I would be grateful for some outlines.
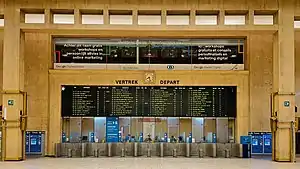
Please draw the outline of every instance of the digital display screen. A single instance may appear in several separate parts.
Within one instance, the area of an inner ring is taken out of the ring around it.
[[[137,62],[136,53],[136,49],[135,45],[116,45],[118,44],[111,46],[112,45],[94,44],[90,44],[86,43],[82,44],[77,44],[67,43],[65,44],[56,44],[55,47],[55,52],[56,62],[59,63],[131,63],[135,64]]]
[[[236,87],[230,86],[222,87],[218,87],[174,86],[104,86],[62,86],[62,116],[98,116],[102,117],[111,116],[111,117],[128,116],[166,117],[236,117]]]
[[[191,59],[190,50],[189,46],[179,45],[148,45],[144,46],[140,46],[139,49],[139,63],[142,64],[192,64]]]
[[[244,64],[244,39],[167,39],[169,40],[161,39],[162,40],[156,39],[108,39],[73,39],[63,38],[54,40],[54,47],[55,63],[96,63],[113,64],[117,63],[122,64]]]

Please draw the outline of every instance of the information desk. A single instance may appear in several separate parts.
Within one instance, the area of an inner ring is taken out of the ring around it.
[[[154,86],[67,86],[62,86],[62,117],[71,116],[109,117],[120,117],[124,116],[131,117],[202,117],[236,117],[236,86]]]

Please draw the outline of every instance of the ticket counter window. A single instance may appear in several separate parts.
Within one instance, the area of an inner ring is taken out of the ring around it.
[[[120,117],[119,120],[119,131],[121,132],[121,136],[122,140],[128,141],[129,138],[128,138],[131,133],[130,131],[131,123],[130,125],[131,121],[131,118],[129,117]]]
[[[153,140],[157,142],[161,141],[165,139],[165,136],[169,136],[166,138],[170,138],[171,136],[172,135],[168,135],[168,118],[166,117],[162,117],[160,118],[155,118],[155,135],[153,135]]]
[[[62,121],[63,121],[62,125],[63,123],[62,130],[62,140],[63,144],[65,142],[69,142],[70,140],[70,118],[63,118]]]
[[[82,118],[82,138],[81,136],[82,140],[80,141],[85,142],[95,142],[94,131],[94,118],[86,117],[88,118]]]
[[[141,135],[142,132],[143,136],[145,136],[145,134],[143,132],[143,117],[132,117],[131,120],[131,132],[130,130],[131,134],[130,132],[131,137],[131,141],[139,141],[139,139]]]
[[[168,134],[169,138],[173,139],[172,138],[172,136],[174,136],[177,142],[183,141],[184,140],[179,140],[179,138],[178,138],[180,134],[179,133],[179,117],[169,117],[168,120]],[[171,140],[170,140],[171,142],[173,141]]]
[[[204,142],[211,143],[215,143],[217,142],[216,137],[217,139],[216,132],[216,119],[206,118],[204,120],[204,139],[203,137]]]
[[[70,118],[70,139],[69,137],[70,142],[81,142],[82,135],[81,134],[82,122],[82,118]]]
[[[196,143],[204,142],[204,118],[192,118],[192,124],[193,122],[192,129],[192,135]]]
[[[155,132],[156,126],[156,118],[152,117],[145,117],[142,119],[143,129],[143,136],[144,136],[143,140],[149,142],[149,141],[153,141],[155,137],[156,131]]]
[[[235,119],[228,119],[228,138],[230,143],[234,143],[235,141]]]
[[[94,141],[98,143],[103,142],[105,141],[106,131],[106,117],[95,117],[94,120]]]
[[[216,128],[217,142],[220,143],[228,143],[229,141],[229,134],[228,127],[229,123],[228,122],[228,118],[217,118],[216,121]]]
[[[183,117],[185,118],[180,118],[179,121],[179,137],[185,142],[193,142],[193,140],[188,140],[191,139],[193,138],[189,136],[192,135],[192,118],[187,118]]]

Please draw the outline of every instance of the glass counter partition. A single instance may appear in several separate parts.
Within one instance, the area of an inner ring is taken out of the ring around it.
[[[235,118],[204,118],[196,117],[198,118],[187,117],[183,118],[177,117],[119,117],[118,122],[119,142],[194,142],[198,143],[202,142],[207,143],[233,143],[235,139]],[[62,119],[62,142],[71,142],[75,143],[82,142],[106,142],[106,117],[71,117]]]

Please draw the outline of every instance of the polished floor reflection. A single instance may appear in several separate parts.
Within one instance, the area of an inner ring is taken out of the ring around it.
[[[36,159],[28,159],[22,162],[0,162],[0,168],[7,169],[82,169],[86,168],[93,169],[300,169],[300,158],[298,158],[298,163],[279,163],[273,162],[268,158],[236,159],[220,159],[206,158],[202,159],[196,158],[70,158],[72,159],[65,158],[61,158],[57,159],[53,158],[40,158]]]

